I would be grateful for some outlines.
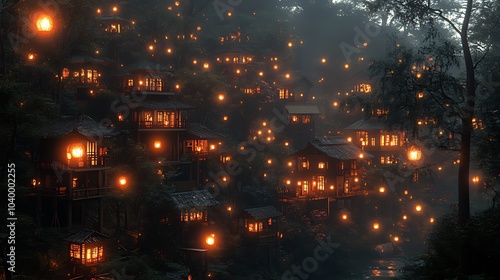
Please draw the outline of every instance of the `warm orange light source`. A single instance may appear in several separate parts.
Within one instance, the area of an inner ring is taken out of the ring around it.
[[[398,242],[399,240],[399,238],[400,237],[396,236],[393,238],[394,242]]]
[[[472,181],[475,185],[476,184],[479,183],[480,179],[479,176],[473,176]]]
[[[342,217],[343,220],[347,220],[348,219],[348,215],[347,214],[343,214]]]
[[[416,204],[415,209],[417,212],[421,212],[422,210],[422,206],[421,205],[417,205]]]
[[[154,143],[154,147],[157,149],[161,148],[161,142],[159,141],[155,141]]]
[[[222,101],[225,99],[225,95],[223,94],[219,94],[218,97],[219,100]]]
[[[215,234],[209,234],[211,235],[207,236],[206,240],[205,240],[207,245],[211,246],[215,244]]]
[[[377,222],[376,221],[373,225],[373,229],[378,230],[380,227],[379,223]]]
[[[421,149],[416,146],[412,146],[408,149],[407,154],[407,156],[409,160],[413,161],[417,161],[421,159],[422,153]]]
[[[71,148],[71,156],[68,158],[82,158],[83,156],[84,150],[83,145],[79,144],[73,144]]]
[[[380,193],[384,193],[385,191],[385,187],[380,187],[379,190]]]
[[[127,181],[126,177],[123,177],[123,176],[119,178],[119,183],[120,187],[124,187],[127,183]]]
[[[36,24],[38,31],[45,32],[49,32],[52,30],[53,26],[53,21],[51,17],[47,15],[43,15],[45,16],[40,16],[37,20]]]

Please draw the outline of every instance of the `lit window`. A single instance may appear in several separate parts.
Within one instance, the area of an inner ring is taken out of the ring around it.
[[[158,78],[147,78],[145,88],[146,86],[146,90],[153,91],[163,91],[163,83],[162,79]]]
[[[127,86],[130,87],[134,86],[134,80],[132,79],[128,79],[127,82]]]
[[[325,187],[325,180],[324,176],[317,176],[317,189],[321,191],[323,191]]]
[[[318,169],[324,169],[326,165],[324,162],[319,162],[318,165]]]
[[[293,115],[291,119],[291,121],[297,123],[299,121],[299,117],[295,115]]]

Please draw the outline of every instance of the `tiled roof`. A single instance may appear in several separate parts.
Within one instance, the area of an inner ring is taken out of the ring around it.
[[[64,238],[62,239],[66,241],[73,243],[86,244],[98,242],[106,240],[112,239],[111,237],[95,231],[86,229],[83,229]]]
[[[318,107],[316,104],[298,103],[296,104],[289,104],[285,105],[285,107],[289,114],[320,114]]]
[[[102,137],[117,135],[119,133],[112,127],[108,127],[100,123],[95,121],[87,115],[81,115],[76,117],[74,116],[67,116],[55,121],[54,123],[46,127],[40,129],[41,136],[48,137],[60,137],[65,136],[73,132],[77,132],[89,138]]]
[[[383,120],[370,119],[366,120],[364,119],[356,122],[352,124],[345,128],[343,129],[346,130],[365,130],[363,131],[372,130],[391,130],[390,126]],[[392,128],[395,129],[397,128]]]
[[[198,123],[191,123],[189,129],[186,131],[190,134],[198,138],[203,139],[219,139],[224,138],[224,136]]]
[[[171,99],[167,99],[165,100],[145,100],[141,102],[137,103],[137,108],[142,108],[156,110],[183,110],[194,109],[194,107],[185,103],[175,100]]]
[[[291,155],[294,156],[310,155],[316,153],[320,153],[332,158],[340,160],[348,160],[359,159],[361,154],[363,154],[363,158],[372,158],[374,156],[362,150],[353,144],[348,142],[340,137],[329,137],[331,138],[317,139],[310,142],[304,147],[298,151]]]
[[[180,210],[186,210],[194,208],[199,209],[208,208],[206,207],[216,206],[218,203],[213,197],[207,190],[195,190],[197,191],[186,192],[172,193],[172,199],[176,206]]]
[[[274,207],[272,206],[267,206],[265,207],[260,207],[256,208],[244,209],[244,211],[250,215],[253,218],[257,220],[279,217],[283,215],[283,214]]]

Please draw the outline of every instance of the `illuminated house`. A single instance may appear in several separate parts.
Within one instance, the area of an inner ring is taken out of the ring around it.
[[[405,133],[394,128],[391,129],[388,124],[381,120],[370,119],[366,120],[360,120],[343,129],[343,134],[347,136],[345,137],[358,147],[375,156],[373,164],[396,164],[398,158],[405,158],[404,154],[405,150],[404,146],[405,142]]]
[[[257,244],[266,244],[276,242],[279,229],[279,218],[284,215],[273,206],[262,207],[245,209],[240,217],[240,221],[239,224],[241,233],[243,233],[245,238],[252,243]]]
[[[123,18],[119,17],[116,15],[109,15],[107,16],[101,16],[99,19],[99,23],[101,27],[105,32],[117,34],[121,34],[129,29],[130,29],[131,23],[131,22]]]
[[[219,158],[223,136],[220,134],[215,132],[200,124],[192,123],[188,129],[187,134],[184,141],[184,145],[183,149],[184,153],[183,157],[188,157],[192,163],[189,173],[189,181],[195,181],[196,186],[199,186],[204,178],[208,178],[208,164],[211,159],[217,160]]]
[[[293,72],[280,77],[276,83],[276,94],[279,100],[290,102],[306,102],[310,99],[309,95],[309,91],[313,84],[309,79],[302,74],[297,72]]]
[[[215,62],[215,67],[218,72],[224,75],[227,79],[233,83],[237,83],[241,85],[251,85],[256,81],[258,77],[255,68],[255,56],[252,52],[237,48],[226,49],[221,50],[214,52]],[[249,86],[245,86],[242,88],[249,88]]]
[[[288,138],[293,140],[292,146],[297,149],[301,147],[309,141],[315,138],[315,120],[316,116],[320,114],[319,110],[317,105],[312,103],[304,103],[293,102],[287,103],[284,107],[284,115],[288,122],[285,127],[284,134]]]
[[[54,226],[64,225],[70,227],[75,220],[85,225],[85,208],[96,209],[99,219],[97,228],[102,228],[102,209],[101,196],[110,189],[107,176],[108,164],[108,149],[106,145],[106,139],[116,135],[114,130],[95,121],[85,115],[76,117],[64,117],[41,131],[40,151],[37,169],[39,173],[33,183],[34,191],[43,198],[41,207],[42,211],[50,213],[50,221],[45,221]],[[58,217],[65,217],[62,221]]]
[[[178,192],[171,195],[173,203],[178,211],[176,216],[171,217],[172,224],[177,224],[175,220],[180,221],[182,230],[181,228],[180,236],[177,237],[184,246],[191,246],[193,247],[200,246],[204,241],[203,237],[209,232],[210,228],[209,209],[218,205],[218,203],[207,190],[196,190],[198,191],[182,192]]]
[[[107,67],[107,62],[104,60],[87,56],[74,56],[66,62],[66,67],[62,69],[62,81],[66,89],[70,91],[76,91],[77,96],[79,99],[83,99],[92,95],[100,88],[102,87],[101,82],[103,70]]]
[[[83,229],[68,236],[62,239],[68,243],[68,251],[69,263],[73,266],[72,274],[68,274],[68,276],[73,276],[76,278],[89,279],[88,276],[97,274],[97,265],[105,262],[110,261],[111,257],[117,254],[118,243],[110,237],[95,231]]]
[[[75,265],[82,266],[92,266],[109,260],[111,248],[113,241],[111,237],[105,235],[95,231],[83,229],[62,239],[68,242],[69,262]]]
[[[364,194],[367,192],[364,185],[363,178],[363,165],[365,160],[373,157],[343,138],[337,137],[326,138],[316,139],[310,142],[301,149],[287,157],[285,160],[287,171],[283,178],[282,183],[284,187],[282,190],[289,196],[304,199],[313,199],[329,197],[343,197]]]

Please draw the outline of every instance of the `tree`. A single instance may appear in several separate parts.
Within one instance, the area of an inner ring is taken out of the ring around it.
[[[431,23],[439,23],[446,24],[454,33],[459,39],[463,57],[462,61],[465,67],[465,87],[462,92],[463,98],[454,108],[461,123],[460,154],[460,162],[458,176],[458,184],[459,226],[464,227],[470,217],[469,192],[469,172],[471,161],[471,140],[473,128],[472,120],[474,116],[476,101],[476,63],[481,60],[474,57],[471,48],[471,43],[469,34],[471,19],[480,7],[473,7],[473,1],[469,0],[463,1],[465,6],[456,3],[428,0],[374,0],[366,2],[369,8],[372,12],[389,11],[397,21],[415,26]],[[469,269],[469,261],[468,256],[469,248],[467,240],[465,236],[461,236],[459,244],[460,252],[459,262],[460,272],[467,275]]]

